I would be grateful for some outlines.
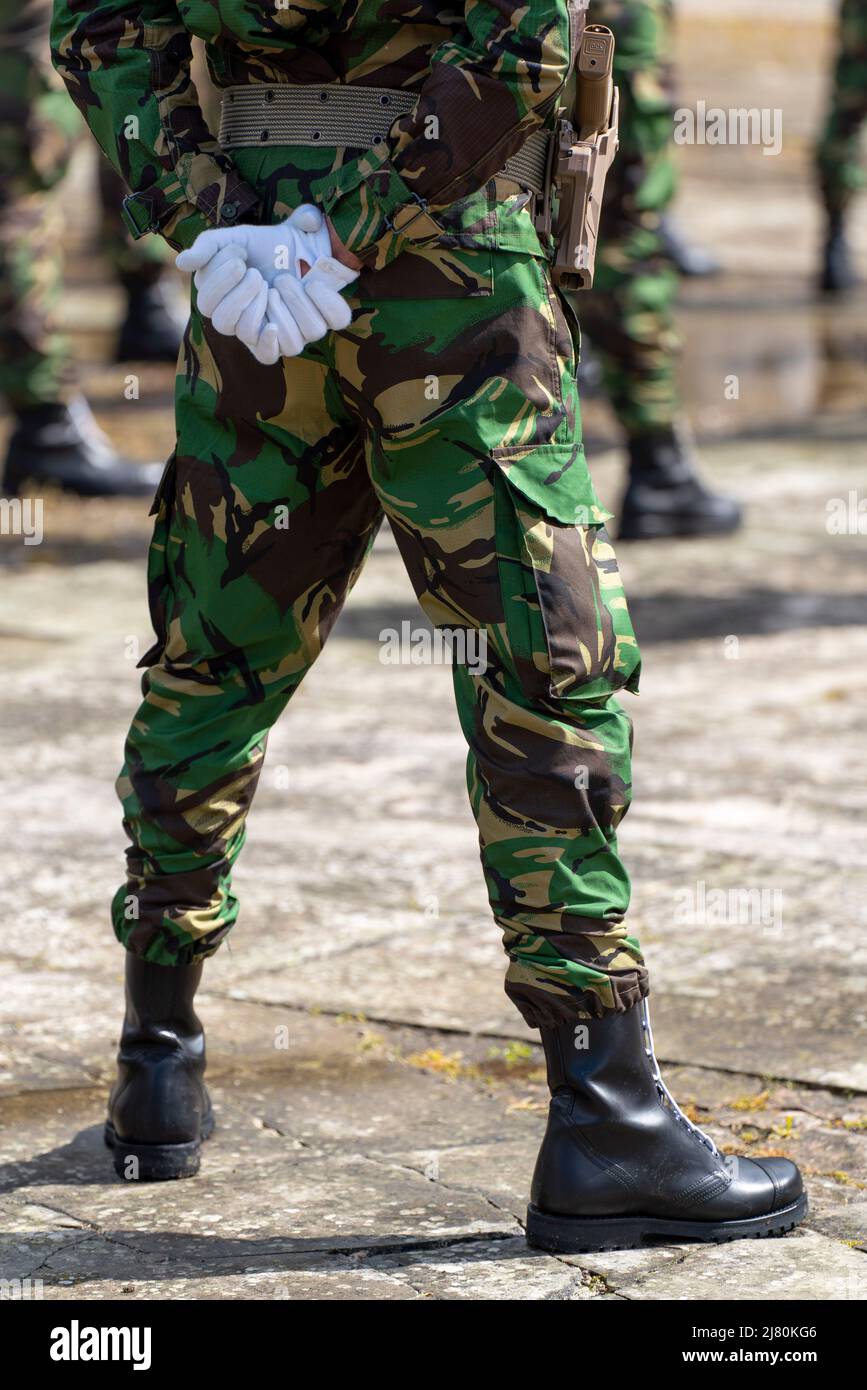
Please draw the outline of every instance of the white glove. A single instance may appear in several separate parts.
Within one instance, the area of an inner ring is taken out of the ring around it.
[[[216,330],[225,335],[238,337],[259,361],[268,364],[275,362],[280,354],[277,333],[265,323],[268,287],[259,271],[248,267],[244,258],[244,249],[229,243],[217,251],[195,275],[198,307],[203,316],[211,319]]]
[[[343,329],[351,322],[351,309],[340,291],[357,278],[358,272],[350,269],[329,255],[320,257],[311,270],[299,280],[291,275],[279,276],[269,291],[267,319],[278,332],[280,355],[285,356],[297,355],[307,343],[319,340],[331,329]]]
[[[330,239],[323,215],[313,205],[301,205],[283,222],[273,227],[244,226],[209,229],[198,237],[193,246],[179,255],[176,263],[181,270],[194,270],[199,311],[212,321],[217,332],[237,336],[260,362],[271,365],[282,355],[297,356],[308,342],[319,340],[332,328],[345,328],[351,320],[351,310],[339,291],[358,277],[330,255]],[[314,268],[300,279],[302,261]]]
[[[314,205],[302,204],[282,222],[271,226],[243,224],[232,227],[211,228],[200,234],[191,248],[180,253],[176,262],[181,271],[199,271],[219,252],[228,246],[237,248],[246,264],[257,271],[270,286],[279,275],[289,272],[299,278],[302,260],[311,266],[322,256],[330,256],[330,238],[323,214]]]
[[[328,254],[322,256],[301,281],[302,290],[318,309],[330,329],[341,330],[347,327],[351,321],[352,312],[341,291],[356,279],[359,272],[349,268]],[[278,280],[275,287],[279,290],[283,280]]]

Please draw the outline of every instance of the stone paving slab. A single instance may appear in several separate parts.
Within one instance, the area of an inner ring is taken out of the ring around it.
[[[636,1279],[618,1282],[617,1291],[620,1297],[663,1300],[735,1302],[749,1300],[766,1303],[797,1300],[863,1301],[867,1296],[867,1269],[863,1255],[806,1229],[779,1240],[745,1241],[685,1251],[683,1258]]]
[[[205,996],[202,1009],[211,1040],[211,1079],[219,1127],[206,1146],[203,1172],[195,1182],[141,1187],[114,1179],[100,1138],[106,1077],[82,1090],[23,1089],[3,1102],[4,1139],[0,1183],[0,1278],[39,1278],[49,1298],[487,1298],[554,1299],[719,1297],[731,1274],[699,1246],[666,1247],[555,1259],[526,1251],[520,1225],[546,1103],[540,1053],[514,1054],[493,1040],[401,1029]],[[805,1167],[813,1204],[811,1241],[752,1242],[737,1269],[737,1298],[752,1298],[764,1277],[775,1297],[864,1297],[859,1284],[867,1226],[864,1192],[867,1097],[841,1101],[833,1092],[781,1087],[693,1067],[670,1070],[668,1079],[690,1111],[725,1148],[789,1153]]]

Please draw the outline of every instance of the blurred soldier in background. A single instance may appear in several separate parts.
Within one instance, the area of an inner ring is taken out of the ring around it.
[[[821,284],[826,292],[839,292],[852,288],[857,280],[845,235],[845,214],[854,195],[867,181],[860,151],[860,137],[867,114],[867,0],[841,0],[839,45],[826,121],[817,152],[817,166],[827,221]]]
[[[116,281],[125,292],[125,311],[116,346],[116,361],[160,361],[175,364],[185,320],[172,305],[163,271],[171,258],[157,239],[135,242],[126,231],[118,210],[127,192],[123,183],[107,161],[100,159],[98,166],[100,202],[100,235],[103,252],[108,259]]]
[[[83,129],[80,116],[51,67],[49,47],[50,0],[0,0],[0,395],[16,418],[0,483],[6,492],[16,494],[28,478],[35,483],[51,483],[84,495],[150,495],[160,474],[118,456],[96,423],[86,401],[77,389],[69,346],[57,326],[57,311],[62,292],[64,220],[54,189],[67,171],[70,155]],[[171,316],[160,281],[167,255],[154,238],[144,251],[126,235],[117,210],[124,191],[117,176],[107,163],[100,173],[103,209],[101,238],[115,275],[126,294],[126,310],[117,345],[117,360],[175,360],[183,325]]]
[[[672,315],[680,268],[691,266],[691,273],[713,271],[712,263],[701,265],[701,254],[685,246],[664,219],[677,186],[672,155],[673,105],[669,64],[672,0],[591,0],[590,20],[611,27],[616,39],[614,74],[620,93],[620,147],[606,186],[593,291],[572,299],[582,329],[600,356],[605,388],[616,416],[627,437],[629,472],[618,533],[625,540],[729,533],[740,525],[740,509],[733,500],[712,494],[696,476],[688,429],[682,415],[676,379],[679,339]]]

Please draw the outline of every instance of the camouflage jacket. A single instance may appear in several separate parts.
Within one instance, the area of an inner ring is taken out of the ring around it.
[[[540,250],[531,219],[519,196],[498,197],[493,177],[533,130],[550,122],[573,63],[588,0],[530,0],[510,6],[499,0],[468,0],[462,5],[420,0],[54,0],[51,57],[97,139],[134,194],[126,208],[138,231],[161,231],[174,247],[188,246],[207,225],[258,220],[258,197],[206,126],[190,76],[191,34],[205,39],[210,74],[219,87],[257,81],[303,84],[343,83],[398,88],[419,94],[415,109],[395,122],[383,146],[343,158],[311,190],[345,244],[373,269],[389,263],[408,243],[425,244],[452,233],[463,244]]]

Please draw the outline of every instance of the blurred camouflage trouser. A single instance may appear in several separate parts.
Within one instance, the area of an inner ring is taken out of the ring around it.
[[[0,392],[14,408],[58,400],[68,387],[69,363],[67,346],[56,328],[56,314],[62,288],[60,257],[62,230],[58,205],[49,191],[63,175],[80,119],[67,95],[48,67],[44,7],[22,6],[14,0],[0,0]]]
[[[829,215],[836,216],[842,213],[855,193],[867,183],[861,145],[861,135],[867,115],[867,0],[842,0],[840,19],[840,40],[827,119],[817,153],[820,184]]]
[[[615,830],[630,800],[630,722],[613,693],[637,685],[639,659],[614,555],[582,452],[572,336],[543,261],[514,251],[407,249],[386,269],[361,277],[350,328],[268,368],[193,312],[176,390],[177,447],[158,493],[148,589],[158,643],[142,660],[144,699],[130,729],[119,787],[129,837],[128,878],[112,905],[116,934],[130,950],[155,962],[182,963],[213,953],[237,917],[229,872],[245,838],[244,822],[262,766],[267,733],[321,650],[386,513],[423,609],[435,627],[485,634],[488,668],[480,676],[455,663],[453,688],[468,749],[468,786],[491,904],[510,958],[506,989],[531,1025],[629,1006],[647,989],[639,943],[626,932],[629,879],[617,852]],[[304,198],[300,176],[323,152],[243,149],[233,154],[244,176],[280,217]]]
[[[62,273],[63,217],[54,189],[68,169],[71,152],[84,129],[79,114],[50,64],[48,32],[49,5],[43,0],[0,0],[0,394],[14,410],[61,400],[70,392],[73,375],[68,346],[56,324],[63,287]],[[102,223],[101,244],[114,272],[127,289],[154,281],[166,259],[167,248],[155,238],[135,245],[126,235],[120,217],[120,203],[125,191],[108,164],[101,160]]]
[[[607,393],[620,425],[631,435],[670,426],[678,414],[676,371],[680,343],[672,314],[679,275],[663,252],[659,236],[660,219],[674,196],[672,79],[666,56],[671,39],[672,0],[591,0],[589,21],[608,25],[616,35],[615,78],[621,97],[620,148],[607,180],[593,291],[572,297],[582,328],[600,355]]]

